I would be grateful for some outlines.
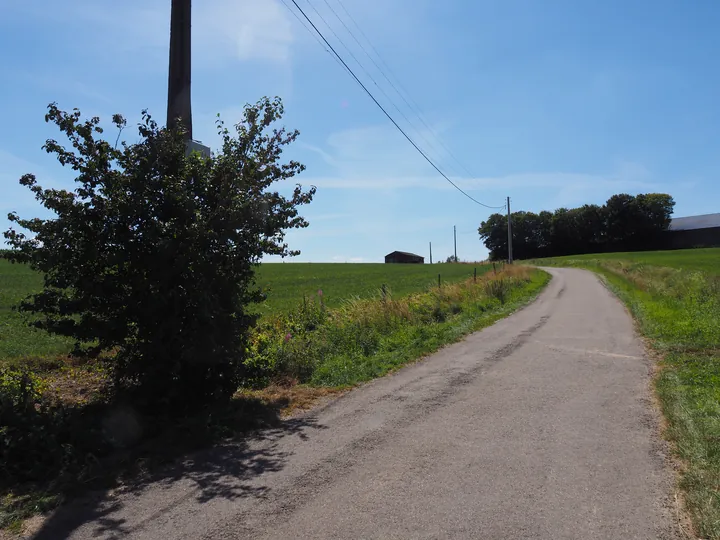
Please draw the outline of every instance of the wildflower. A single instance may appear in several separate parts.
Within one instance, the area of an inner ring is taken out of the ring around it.
[[[322,297],[323,296],[323,292],[322,289],[319,289],[317,293],[319,297]]]
[[[288,342],[292,337],[291,333],[287,333],[284,338],[285,342]]]

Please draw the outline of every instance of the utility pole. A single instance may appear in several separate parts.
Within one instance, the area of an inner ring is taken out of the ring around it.
[[[432,244],[430,241],[429,245],[430,253],[430,264],[434,263],[433,262],[432,257]]]
[[[511,215],[510,202],[510,198],[508,195],[507,200],[507,213],[508,235],[508,263],[511,264],[513,263],[512,246],[512,236]]]
[[[456,226],[453,226],[454,238],[454,262],[458,263],[457,252],[456,231]]]
[[[167,128],[176,127],[179,119],[186,132],[185,137],[186,141],[192,141],[191,83],[191,0],[172,0],[171,9],[168,90],[167,117]]]

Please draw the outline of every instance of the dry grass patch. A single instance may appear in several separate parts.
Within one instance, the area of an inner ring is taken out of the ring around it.
[[[247,397],[258,400],[262,403],[278,411],[281,418],[287,418],[299,413],[310,409],[314,406],[330,398],[337,397],[345,393],[348,389],[321,387],[314,387],[303,385],[298,385],[296,381],[288,381],[280,383],[273,383],[265,388],[257,390],[243,390],[238,393],[239,398]]]

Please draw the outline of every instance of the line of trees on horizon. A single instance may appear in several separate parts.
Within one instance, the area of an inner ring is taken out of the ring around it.
[[[658,193],[636,195],[620,194],[611,196],[603,206],[588,204],[575,208],[559,208],[553,212],[543,211],[537,213],[520,211],[511,213],[514,258],[521,259],[613,251],[628,251],[650,249],[657,244],[658,234],[668,228],[675,203],[671,195]],[[490,260],[508,259],[507,216],[496,212],[482,222],[478,230],[481,239],[488,250]]]

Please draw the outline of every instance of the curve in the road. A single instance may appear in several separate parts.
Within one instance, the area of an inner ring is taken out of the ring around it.
[[[549,269],[555,279],[533,304],[506,319],[391,376],[379,379],[308,415],[289,421],[283,429],[263,432],[246,443],[228,445],[200,455],[183,473],[137,490],[102,497],[84,517],[79,506],[65,508],[37,534],[39,538],[235,539],[240,538],[494,538],[589,539],[674,538],[669,500],[673,482],[657,432],[657,417],[650,400],[649,365],[628,313],[591,272],[571,269]]]

